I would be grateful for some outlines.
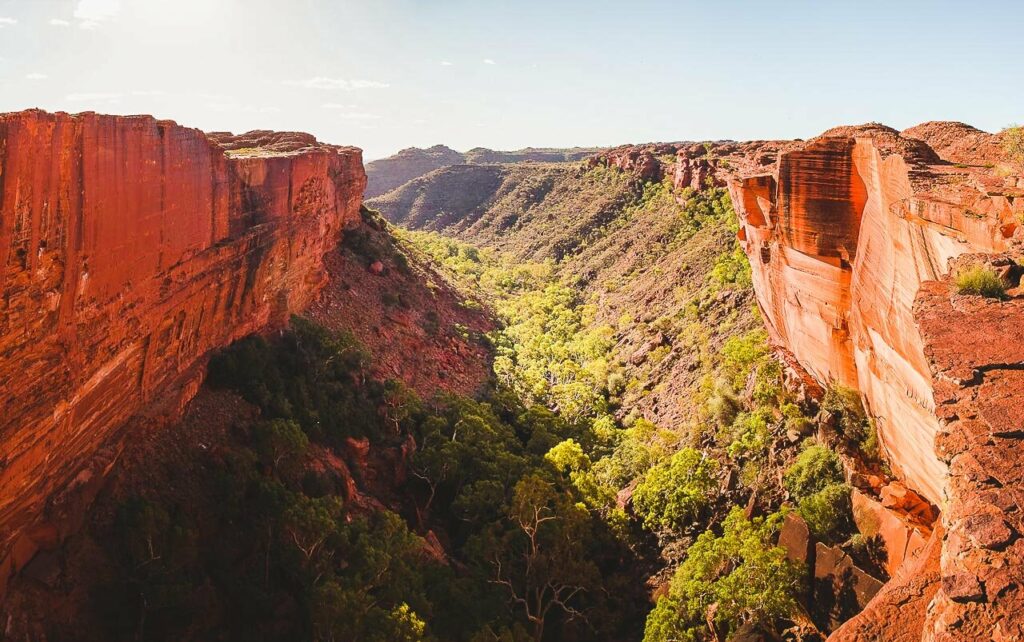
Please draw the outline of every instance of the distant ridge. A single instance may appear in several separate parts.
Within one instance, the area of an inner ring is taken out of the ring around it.
[[[443,145],[436,145],[429,148],[406,148],[390,157],[371,162],[366,165],[368,184],[365,197],[369,199],[382,195],[430,172],[448,166],[464,164],[507,164],[527,161],[555,163],[578,161],[605,150],[602,148],[528,148],[512,151],[499,151],[478,147],[462,153]]]

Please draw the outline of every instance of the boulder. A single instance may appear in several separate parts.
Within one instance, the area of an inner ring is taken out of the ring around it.
[[[820,543],[815,544],[814,558],[813,591],[811,612],[812,618],[820,630],[831,631],[862,610],[882,587],[883,583],[855,566],[851,558],[839,548]]]
[[[887,507],[881,502],[854,488],[851,495],[853,517],[858,530],[865,538],[880,538],[885,552],[885,570],[892,577],[908,558],[914,558],[923,548],[931,533],[930,529],[921,526],[910,516]]]

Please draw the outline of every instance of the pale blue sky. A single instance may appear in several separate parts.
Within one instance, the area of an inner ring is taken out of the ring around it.
[[[877,120],[901,128],[932,119],[959,119],[991,131],[1024,120],[1024,77],[1021,70],[1024,3],[1013,1],[856,2],[731,0],[677,1],[529,0],[0,0],[0,112],[37,106],[52,110],[148,113],[207,130],[292,129],[308,131],[329,142],[360,145],[372,159],[405,147],[445,143],[455,148],[596,145],[662,140],[810,137],[833,125]]]

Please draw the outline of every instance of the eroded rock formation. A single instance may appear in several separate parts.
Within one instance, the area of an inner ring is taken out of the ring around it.
[[[324,282],[323,255],[336,246],[345,225],[356,223],[366,179],[359,149],[326,146],[303,134],[255,132],[241,136],[205,133],[148,117],[52,114],[30,111],[0,116],[0,568],[0,592],[10,573],[25,564],[38,549],[56,544],[118,456],[122,426],[139,412],[174,417],[195,393],[203,375],[205,355],[239,337],[281,323],[311,302]]]
[[[910,615],[891,639],[958,640],[1021,639],[1022,577],[1019,572],[1020,494],[1024,479],[1017,447],[1024,421],[1024,409],[1018,400],[1024,385],[1018,376],[1024,365],[1024,344],[1018,298],[1004,303],[954,295],[949,275],[961,254],[988,257],[1015,250],[1024,209],[1024,181],[1012,167],[999,165],[999,139],[959,123],[928,123],[902,133],[879,125],[836,128],[811,141],[783,146],[770,172],[747,171],[729,182],[741,221],[740,237],[751,264],[758,301],[773,339],[821,383],[841,383],[861,390],[895,473],[941,508],[941,556],[936,545],[923,546],[923,533],[892,580],[864,612],[833,635],[840,640],[881,640],[877,619],[904,610]]]

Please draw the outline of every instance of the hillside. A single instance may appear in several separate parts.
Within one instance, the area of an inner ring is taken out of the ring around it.
[[[564,149],[542,148],[526,148],[514,151],[497,151],[485,148],[474,148],[464,153],[457,152],[443,145],[437,145],[429,148],[407,148],[389,157],[368,163],[366,169],[368,180],[366,198],[373,198],[384,194],[410,181],[434,170],[453,165],[466,164],[507,164],[527,161],[556,163],[577,161],[592,155],[601,150],[597,148],[578,148]]]

